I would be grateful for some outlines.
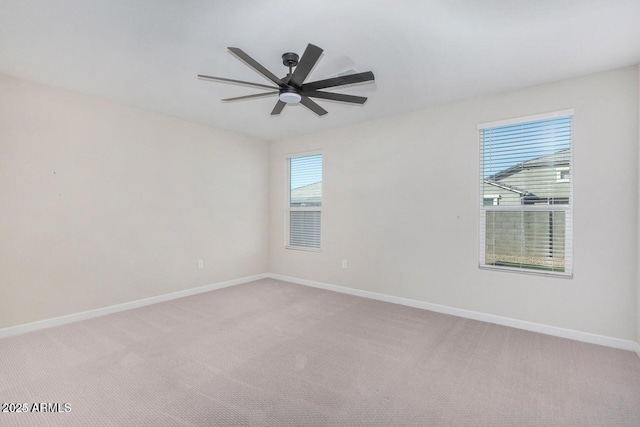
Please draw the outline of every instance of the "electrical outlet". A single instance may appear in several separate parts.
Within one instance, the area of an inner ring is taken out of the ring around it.
[[[204,265],[204,261],[202,259],[198,259],[197,262],[197,268],[199,269],[203,269]]]
[[[348,264],[347,260],[342,260],[342,267],[343,269],[347,269],[348,265]]]

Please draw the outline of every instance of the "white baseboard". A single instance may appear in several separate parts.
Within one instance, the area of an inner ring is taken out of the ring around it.
[[[599,345],[636,352],[640,357],[640,345],[634,341],[621,339],[547,325],[479,312],[405,298],[356,289],[276,274],[271,274],[266,275],[270,278],[307,286],[319,288],[338,292],[407,306],[456,316],[486,322],[549,335]]]
[[[495,315],[425,302],[408,298],[399,297],[303,279],[271,273],[265,273],[184,290],[97,309],[4,328],[0,329],[0,338],[8,337],[114,313],[202,293],[266,278],[270,278],[307,286],[383,301],[456,316],[545,334],[564,338],[626,350],[633,351],[640,357],[640,344],[633,341],[610,337],[531,322]]]
[[[123,311],[180,298],[224,288],[257,280],[267,278],[267,273],[217,283],[156,296],[124,303],[87,311],[43,320],[0,329],[0,338],[7,337],[61,325]]]

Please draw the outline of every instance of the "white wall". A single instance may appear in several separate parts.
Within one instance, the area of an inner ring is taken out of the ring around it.
[[[272,143],[271,153],[271,210],[270,271],[274,273],[486,313],[629,340],[636,340],[638,196],[638,67],[627,68],[496,95],[482,97],[419,112]],[[478,123],[567,109],[575,109],[574,134],[574,278],[566,279],[478,270]],[[286,154],[321,149],[324,156],[323,240],[321,253],[284,250],[284,158]],[[348,260],[348,269],[341,269],[342,259]]]
[[[0,328],[103,307],[157,295],[266,272],[267,266],[268,144],[261,141],[85,96],[0,75],[0,296]],[[204,259],[204,269],[197,269],[197,259]]]
[[[89,97],[0,75],[0,296],[0,328],[70,314],[269,271],[286,275],[625,339],[640,340],[639,215],[640,75],[636,66],[537,87],[465,101],[433,109],[272,143],[270,156],[265,142]],[[560,279],[477,270],[477,188],[478,160],[477,123],[567,108],[575,109],[575,242],[574,279]],[[284,250],[284,154],[319,149],[324,153],[323,251],[319,253]],[[198,258],[205,259],[205,269],[196,269]],[[342,259],[348,260],[349,269],[341,269]]]

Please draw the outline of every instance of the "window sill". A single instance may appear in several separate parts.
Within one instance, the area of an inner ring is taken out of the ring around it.
[[[573,279],[573,274],[564,272],[545,270],[528,269],[513,267],[480,264],[479,267],[482,270],[517,273],[531,275],[569,279]]]
[[[309,252],[321,252],[321,248],[300,247],[297,246],[285,246],[285,249],[292,250],[304,251]]]

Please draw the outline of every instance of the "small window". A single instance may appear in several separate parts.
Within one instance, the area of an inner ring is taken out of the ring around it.
[[[483,198],[483,205],[486,206],[495,206],[499,205],[499,201],[501,197],[501,195],[497,194],[495,195],[484,195]]]
[[[557,182],[569,182],[569,168],[567,167],[561,167],[556,169],[557,175],[556,173]]]
[[[322,199],[322,154],[303,156],[287,158],[288,173],[287,194],[287,242],[286,247],[292,249],[319,250],[321,246],[321,221]]]
[[[479,126],[480,140],[480,190],[481,196],[479,225],[479,264],[481,268],[489,268],[570,276],[572,272],[572,224],[573,210],[571,173],[572,167],[572,110],[546,115],[488,124]]]

